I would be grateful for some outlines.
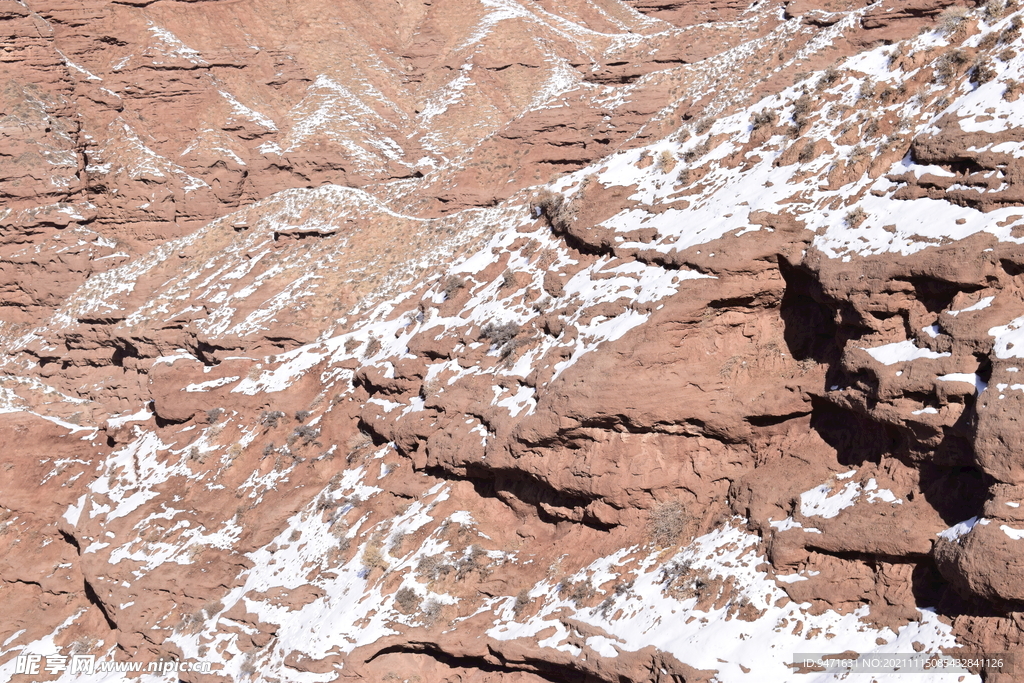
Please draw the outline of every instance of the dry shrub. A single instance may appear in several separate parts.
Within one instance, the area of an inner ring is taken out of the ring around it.
[[[532,204],[532,210],[535,215],[542,215],[548,218],[549,222],[553,225],[558,225],[563,224],[568,217],[568,212],[567,203],[563,195],[544,188],[538,192]]]
[[[833,85],[840,79],[840,72],[834,67],[829,66],[825,71],[819,80],[816,87],[820,90]]]
[[[512,287],[516,284],[515,275],[511,269],[506,269],[502,275],[502,279],[499,285],[499,290],[504,290]]]
[[[661,581],[664,585],[666,589],[671,589],[690,573],[692,569],[692,563],[688,560],[683,560],[679,559],[671,562],[660,569]]]
[[[868,218],[868,214],[862,207],[858,206],[847,213],[845,217],[845,222],[847,226],[854,228],[858,227]]]
[[[456,580],[460,581],[466,578],[470,573],[475,572],[484,574],[487,558],[487,553],[481,546],[474,544],[469,548],[469,553],[458,560],[455,565],[456,573]]]
[[[664,150],[657,155],[656,166],[657,170],[663,173],[669,173],[674,169],[677,163],[676,156],[669,150]]]
[[[939,16],[938,30],[945,35],[950,35],[956,32],[962,26],[969,16],[969,9],[963,6],[953,5],[942,11]]]
[[[415,591],[407,586],[399,590],[396,594],[395,603],[403,613],[411,613],[415,611],[419,608],[421,600]]]
[[[904,56],[906,52],[906,41],[901,41],[896,44],[890,52],[888,56],[889,57],[888,61],[890,68],[898,62],[900,58]]]
[[[431,599],[424,603],[422,610],[423,622],[427,625],[433,625],[441,616],[443,607],[440,603],[433,599]]]
[[[657,546],[665,547],[675,545],[686,529],[688,516],[681,501],[668,501],[657,504],[651,512],[649,524],[649,533],[651,541]]]
[[[1007,8],[1005,2],[1002,0],[990,0],[984,5],[984,10],[986,18],[989,22],[997,21],[1004,16]]]
[[[70,647],[70,653],[71,655],[88,653],[94,650],[102,641],[92,636],[83,636],[72,643]]]
[[[381,344],[378,338],[371,336],[368,342],[363,355],[364,358],[368,358],[377,354],[381,348]]]
[[[811,161],[816,157],[815,150],[815,143],[812,141],[807,141],[801,150],[798,156],[798,161],[802,163],[807,163]]]
[[[301,440],[303,445],[321,445],[317,439],[320,434],[319,430],[308,425],[301,425],[294,430],[289,440],[292,443]]]
[[[1014,16],[1009,25],[1003,29],[999,37],[999,42],[1005,44],[1013,43],[1020,35],[1024,21],[1020,16]]]
[[[850,164],[854,166],[861,164],[866,161],[871,154],[867,147],[857,144],[850,153]]]
[[[531,601],[528,590],[523,588],[516,596],[513,610],[516,617],[519,617],[526,608],[530,605]]]
[[[936,60],[934,70],[936,80],[942,83],[948,83],[953,80],[970,61],[968,56],[964,51],[954,48],[946,51]]]
[[[480,334],[480,338],[486,339],[498,350],[503,351],[508,348],[521,331],[520,325],[514,322],[510,321],[502,324],[492,323],[488,323],[481,328]]]
[[[388,550],[389,554],[396,557],[400,555],[405,539],[405,533],[399,533],[394,536],[389,545]]]
[[[1005,87],[1005,90],[1003,94],[1003,99],[1009,101],[1016,101],[1022,90],[1021,83],[1014,79],[1009,79],[1004,83]]]
[[[428,556],[423,556],[418,563],[416,569],[416,574],[430,581],[436,580],[454,571],[454,566],[446,561],[443,554]]]
[[[706,139],[697,145],[689,149],[683,153],[683,158],[688,164],[707,155],[710,151],[710,139]]]
[[[774,110],[766,109],[754,114],[752,121],[753,130],[756,131],[766,127],[774,127],[778,121],[778,115]]]
[[[792,119],[798,131],[804,130],[810,124],[810,115],[813,109],[814,102],[812,97],[809,94],[805,93],[794,101]]]
[[[365,549],[362,558],[362,563],[364,568],[371,571],[378,568],[386,571],[389,566],[378,545],[372,544]]]
[[[280,420],[286,416],[284,412],[280,411],[263,411],[260,417],[260,424],[273,428],[278,427]]]
[[[443,289],[443,294],[446,301],[454,295],[454,293],[466,286],[466,281],[457,276],[449,276],[445,281]]]
[[[346,445],[349,451],[358,451],[371,446],[373,442],[371,437],[365,432],[360,430],[355,433],[348,441]]]
[[[584,603],[594,596],[595,592],[589,580],[584,580],[573,585],[568,593],[568,599],[574,603],[578,608],[583,606]]]
[[[254,652],[248,652],[244,657],[239,670],[240,677],[247,678],[254,676],[257,670],[256,663],[253,661],[255,654]]]
[[[979,85],[990,82],[996,78],[996,72],[988,59],[978,59],[975,63],[971,71],[969,82]]]

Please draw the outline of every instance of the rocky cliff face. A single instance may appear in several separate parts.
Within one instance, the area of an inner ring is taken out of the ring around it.
[[[1015,652],[1024,641],[1024,466],[1021,461],[1024,348],[1022,10],[997,0],[978,7],[941,0],[640,1],[266,2],[259,0],[0,0],[5,81],[0,108],[1,465],[0,470],[0,676],[16,681],[18,654],[78,653],[125,661],[199,660],[212,672],[178,674],[185,681],[745,681],[832,680],[790,666],[794,652]],[[931,674],[921,680],[1015,680],[984,666],[970,674]],[[31,680],[81,680],[56,670]]]

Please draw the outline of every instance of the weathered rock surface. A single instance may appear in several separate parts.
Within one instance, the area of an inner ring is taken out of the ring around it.
[[[1015,652],[1024,642],[1022,433],[1024,326],[1020,116],[1021,16],[1015,5],[836,1],[322,3],[0,0],[6,82],[0,97],[0,339],[4,352],[0,392],[0,597],[0,675],[16,678],[17,654],[88,653],[121,660],[187,659],[210,663],[211,674],[179,673],[181,680],[662,681],[791,680],[793,651]],[[963,680],[1013,680],[991,669]]]

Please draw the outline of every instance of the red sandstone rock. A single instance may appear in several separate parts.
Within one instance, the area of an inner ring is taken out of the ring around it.
[[[897,44],[871,59],[900,67],[899,76],[870,79],[838,59],[929,27],[950,2],[576,2],[487,6],[475,2],[383,4],[0,1],[8,82],[0,96],[0,293],[6,368],[0,395],[5,438],[0,456],[0,586],[9,614],[0,624],[0,668],[47,637],[67,651],[216,661],[233,678],[313,673],[342,679],[700,681],[749,671],[742,655],[690,660],[652,625],[638,642],[627,613],[674,605],[655,620],[681,630],[702,619],[786,629],[797,643],[826,643],[813,617],[862,609],[858,629],[903,629],[934,607],[966,648],[1010,651],[1024,643],[1017,543],[1022,532],[1018,360],[991,333],[1020,315],[1018,127],[988,132],[998,101],[971,120],[943,111],[928,78],[984,93],[986,59],[1009,65],[1019,38],[979,13],[948,39],[962,50],[950,75],[934,53]],[[929,201],[928,221],[985,227],[957,237],[928,238],[930,225],[854,211],[874,198],[899,206]],[[557,198],[534,188],[585,166]],[[642,175],[608,183],[603,171],[627,162]],[[763,172],[772,174],[733,193],[729,178]],[[840,252],[827,238],[844,225],[851,236]],[[734,217],[722,235],[690,239]],[[944,531],[977,516],[969,533]],[[455,266],[475,253],[479,268]],[[871,227],[892,237],[879,247]]]

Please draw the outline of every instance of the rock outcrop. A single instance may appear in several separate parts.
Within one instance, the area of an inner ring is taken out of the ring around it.
[[[178,672],[180,680],[671,681],[792,680],[794,652],[1017,652],[1024,641],[1024,521],[1020,448],[1024,326],[1020,112],[1022,12],[1012,3],[806,1],[365,3],[0,0],[7,81],[0,99],[0,344],[0,417],[6,437],[0,457],[0,592],[9,608],[0,623],[0,675],[20,681],[19,655],[92,654],[101,660],[201,662],[208,672]],[[990,665],[956,677],[1009,682],[1013,675]],[[40,680],[77,680],[71,671],[49,671]]]

